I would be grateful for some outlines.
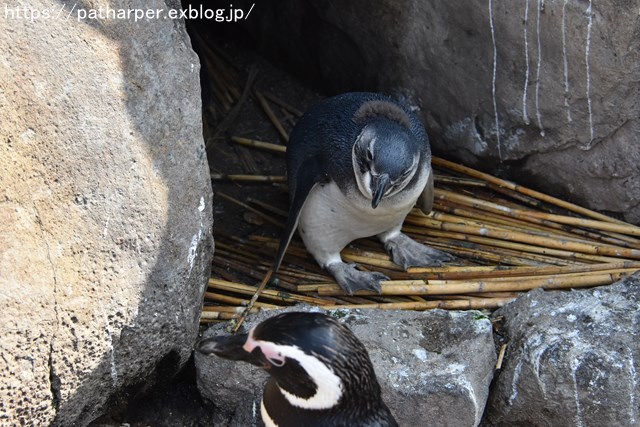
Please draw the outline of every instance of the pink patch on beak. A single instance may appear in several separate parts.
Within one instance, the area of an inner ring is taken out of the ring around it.
[[[259,347],[262,353],[269,362],[275,366],[279,367],[284,365],[285,361],[285,356],[283,356],[279,350],[277,345],[271,342],[255,340],[253,337],[253,329],[249,332],[247,340],[243,346],[243,349],[249,353],[253,352],[256,347]]]

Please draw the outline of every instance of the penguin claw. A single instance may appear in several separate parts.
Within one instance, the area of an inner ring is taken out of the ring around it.
[[[453,256],[447,253],[424,245],[419,243],[402,233],[397,236],[389,239],[384,242],[384,246],[388,253],[391,255],[393,262],[401,266],[406,270],[410,267],[427,266],[442,266],[444,262],[449,262],[454,260]]]
[[[350,295],[359,290],[372,290],[380,294],[381,292],[381,282],[390,279],[385,275],[378,272],[364,272],[356,269],[356,264],[349,264],[338,262],[325,266],[326,270],[331,274],[342,289]]]

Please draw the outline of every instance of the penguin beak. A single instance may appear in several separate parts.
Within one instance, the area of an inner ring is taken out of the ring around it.
[[[219,336],[201,340],[196,346],[196,351],[203,354],[208,355],[214,354],[220,357],[231,360],[238,360],[252,362],[253,360],[252,354],[247,352],[243,348],[248,336],[247,334],[238,334],[240,335]]]
[[[239,334],[241,335],[220,336],[204,339],[196,345],[195,350],[202,354],[207,355],[213,354],[222,358],[235,361],[244,361],[267,370],[272,366],[258,347],[250,352],[243,348],[248,338],[248,334]]]
[[[379,204],[383,196],[389,187],[390,183],[389,175],[385,174],[377,175],[372,175],[371,187],[372,191],[372,208],[375,209]]]

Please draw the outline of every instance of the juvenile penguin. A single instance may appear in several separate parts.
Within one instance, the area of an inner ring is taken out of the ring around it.
[[[355,264],[345,264],[340,257],[341,250],[353,240],[377,235],[394,262],[406,269],[411,266],[436,266],[452,259],[450,255],[418,243],[401,232],[401,226],[406,216],[415,204],[425,213],[430,213],[433,203],[433,177],[430,148],[426,132],[418,117],[403,105],[383,95],[374,93],[348,93],[322,100],[302,116],[291,133],[286,157],[290,202],[290,209],[272,271],[277,272],[296,227],[307,249],[321,266],[329,272],[343,289],[350,294],[359,289],[381,290],[380,282],[389,278],[378,272],[364,272],[357,270]]]
[[[267,427],[303,426],[308,427],[389,427],[398,425],[381,397],[381,391],[373,367],[366,349],[348,328],[333,318],[320,313],[290,312],[272,317],[257,325],[247,334],[207,338],[198,343],[196,350],[204,354],[213,354],[227,359],[246,361],[264,369],[271,376],[265,386],[261,406],[262,419]]]

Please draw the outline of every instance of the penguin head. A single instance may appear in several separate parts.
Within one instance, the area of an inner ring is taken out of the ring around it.
[[[371,200],[371,206],[375,209],[383,198],[392,196],[403,190],[411,181],[419,166],[420,156],[419,143],[408,128],[395,121],[384,118],[380,118],[366,124],[356,139],[352,151],[352,161],[355,178],[360,192],[367,198]]]
[[[217,355],[224,358],[249,362],[267,371],[289,404],[298,408],[315,410],[334,409],[346,406],[350,408],[372,408],[378,406],[385,408],[372,364],[365,348],[349,329],[333,318],[320,313],[288,312],[268,319],[251,329],[248,334],[208,338],[200,341],[196,348],[200,353]]]

